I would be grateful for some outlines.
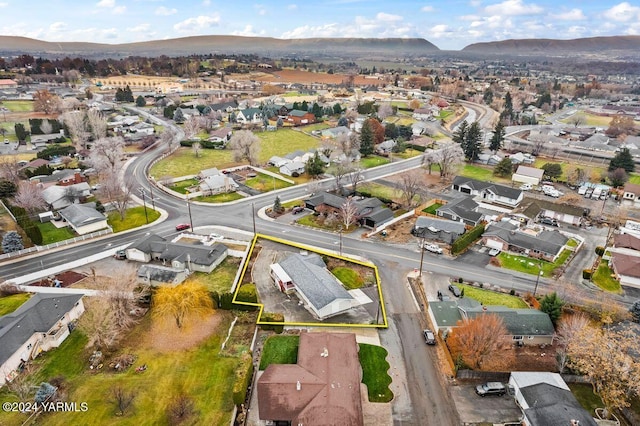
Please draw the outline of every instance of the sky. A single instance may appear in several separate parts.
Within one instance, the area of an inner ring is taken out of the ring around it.
[[[201,35],[229,35],[273,37],[282,39],[320,37],[380,37],[424,38],[444,50],[459,50],[471,43],[524,38],[548,38],[567,39],[600,36],[640,34],[640,2],[600,0],[450,0],[428,1],[392,0],[278,0],[249,1],[189,0],[0,0],[0,35],[22,36],[48,41],[76,41],[114,44]]]

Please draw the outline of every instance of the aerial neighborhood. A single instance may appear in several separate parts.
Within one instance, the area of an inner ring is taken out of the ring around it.
[[[209,48],[205,53],[160,53],[106,53],[62,55],[26,50],[19,56],[0,46],[0,241],[0,374],[1,424],[320,425],[640,425],[640,179],[640,75],[637,71],[637,50],[615,60],[578,54],[573,63],[515,56],[435,55],[429,59],[371,38],[385,59],[369,58],[367,43],[345,46],[339,57],[335,39],[322,39],[304,55],[280,53],[276,45],[260,50],[252,51]]]

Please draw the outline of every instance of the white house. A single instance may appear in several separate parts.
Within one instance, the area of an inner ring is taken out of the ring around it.
[[[104,229],[109,227],[106,216],[98,211],[92,206],[80,204],[72,204],[59,211],[60,216],[68,223],[77,234],[83,235]]]
[[[257,108],[249,108],[238,111],[236,114],[236,120],[241,123],[245,124],[250,123],[257,124],[262,123],[263,119],[263,115],[261,110]]]
[[[299,161],[296,161],[285,164],[279,168],[280,173],[288,176],[292,176],[295,174],[299,175],[305,172],[305,164]]]
[[[456,176],[453,181],[452,186],[452,190],[475,196],[479,202],[486,202],[505,205],[512,208],[517,206],[523,200],[524,196],[523,191],[506,186],[478,180],[461,176]]]
[[[14,312],[0,317],[0,387],[17,376],[17,371],[23,363],[37,357],[40,353],[59,346],[70,334],[69,324],[79,318],[85,310],[82,300],[83,294],[58,294],[36,293]]]
[[[61,209],[74,203],[78,203],[80,198],[89,196],[91,192],[89,184],[85,182],[65,186],[53,185],[46,188],[42,191],[42,196],[45,201],[51,210],[56,210]]]
[[[542,179],[544,174],[544,170],[542,169],[520,165],[519,165],[516,171],[512,176],[512,182],[517,183],[528,183],[535,186],[539,185],[539,184]]]
[[[205,195],[212,195],[216,194],[232,192],[236,191],[239,186],[232,178],[224,174],[215,175],[209,176],[201,180],[199,186],[199,190]]]

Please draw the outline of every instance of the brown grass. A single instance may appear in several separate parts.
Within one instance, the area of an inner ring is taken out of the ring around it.
[[[186,350],[197,346],[215,332],[223,321],[223,317],[224,313],[216,311],[211,314],[203,318],[193,318],[184,325],[182,329],[178,328],[173,320],[169,318],[165,318],[161,319],[157,318],[152,319],[152,323],[149,332],[145,333],[141,342],[141,346],[161,352],[172,352]]]
[[[284,69],[286,70],[276,71],[272,73],[263,73],[255,78],[258,81],[271,82],[269,81],[300,83],[317,83],[338,84],[347,79],[347,75],[343,74],[338,74],[316,73],[300,70],[296,70]],[[381,83],[381,81],[374,79],[367,79],[361,75],[355,76],[354,84],[358,85],[377,84]]]

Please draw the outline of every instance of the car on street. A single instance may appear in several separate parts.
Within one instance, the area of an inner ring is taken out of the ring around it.
[[[184,224],[179,224],[175,226],[176,231],[181,231],[190,229],[192,227],[188,224],[186,224],[182,223]]]
[[[498,254],[502,251],[496,248],[491,248],[488,253],[489,255],[493,257],[498,255]]]
[[[292,208],[292,214],[294,214],[294,215],[302,212],[306,209],[305,208],[301,206],[297,206]]]
[[[483,397],[489,395],[493,395],[502,396],[506,394],[506,387],[500,382],[487,382],[476,386],[476,394],[477,394]]]
[[[430,243],[428,244],[423,244],[422,247],[425,250],[434,253],[438,254],[442,254],[443,252],[442,248],[435,244]]]
[[[540,219],[540,222],[538,223],[545,225],[558,227],[559,226],[557,221],[556,219],[546,218],[547,217]]]
[[[221,240],[225,238],[221,235],[216,233],[210,233],[209,235],[209,239],[213,241]]]
[[[428,345],[435,345],[436,343],[435,335],[434,334],[431,330],[427,329],[423,330],[423,335],[425,339],[425,343]]]
[[[119,250],[114,254],[114,258],[118,260],[123,260],[127,259],[125,250]]]
[[[447,301],[451,300],[449,296],[444,294],[439,290],[437,292],[437,297],[439,301]]]
[[[453,284],[449,284],[448,288],[451,293],[456,297],[461,297],[462,293],[460,289],[460,288]]]

